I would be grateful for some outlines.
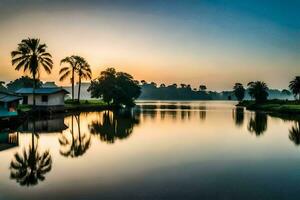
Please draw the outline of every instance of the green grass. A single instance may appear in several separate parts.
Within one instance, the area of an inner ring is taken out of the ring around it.
[[[80,100],[80,102],[70,100],[66,100],[65,102],[65,106],[66,110],[70,110],[83,109],[103,108],[109,105],[106,104],[106,103],[100,100]]]
[[[19,104],[17,110],[21,112],[29,112],[32,108],[32,106],[28,105]]]
[[[299,101],[295,101],[277,100],[269,100],[266,102],[261,104],[257,104],[253,101],[243,101],[236,105],[245,107],[250,110],[254,110],[272,112],[282,113],[291,114],[300,114],[300,103]]]

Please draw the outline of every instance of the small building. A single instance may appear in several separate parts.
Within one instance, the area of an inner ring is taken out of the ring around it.
[[[69,92],[62,88],[55,85],[49,86],[49,84],[45,85],[40,88],[35,89],[35,94],[36,106],[40,107],[49,108],[56,108],[63,107],[64,105],[65,95],[69,93]],[[33,88],[22,88],[18,90],[15,92],[23,96],[22,104],[27,105],[33,105]]]
[[[14,94],[2,91],[0,91],[0,119],[6,119],[12,117],[14,117],[18,115],[17,108],[18,105],[20,100],[22,100],[22,97]]]

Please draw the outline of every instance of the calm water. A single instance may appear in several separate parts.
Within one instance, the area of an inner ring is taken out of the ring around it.
[[[300,132],[299,125],[296,121],[277,118],[261,113],[254,113],[235,108],[232,102],[142,102],[131,112],[93,112],[70,116],[59,116],[48,119],[24,122],[17,130],[2,130],[0,136],[0,199],[109,199],[300,199]]]

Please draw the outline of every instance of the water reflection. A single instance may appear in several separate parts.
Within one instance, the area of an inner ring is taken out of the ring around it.
[[[31,134],[31,143],[28,147],[23,149],[21,153],[19,152],[15,153],[14,157],[10,164],[10,178],[18,183],[22,186],[32,186],[37,185],[40,181],[44,181],[47,173],[51,171],[52,165],[52,159],[50,154],[48,150],[41,152],[38,147],[38,136],[35,131],[35,121],[33,121],[33,131]],[[35,143],[35,137],[37,140]]]
[[[90,134],[85,133],[81,133],[81,127],[80,118],[81,120],[80,114],[76,115],[72,115],[71,118],[71,125],[69,135],[67,135],[64,133],[61,134],[59,138],[59,142],[61,146],[60,153],[62,155],[66,157],[70,157],[72,158],[81,156],[85,154],[89,148],[91,143],[91,138]],[[74,129],[74,121],[76,121],[77,127],[77,133],[79,134],[75,134]],[[72,135],[71,136],[71,137],[68,136]]]
[[[295,123],[289,131],[289,139],[294,142],[294,144],[298,146],[299,144],[300,146],[300,121],[296,121]]]
[[[117,112],[105,111],[102,116],[102,118],[100,121],[96,120],[92,121],[92,122],[89,126],[90,133],[99,136],[99,140],[109,143],[113,143],[118,139],[124,139],[130,136],[133,131],[134,126],[138,124],[139,124],[139,119],[134,116],[133,116],[132,112],[129,111],[125,112]]]
[[[233,118],[236,126],[239,127],[243,126],[244,120],[244,108],[240,107],[236,107],[233,111]]]
[[[68,128],[65,124],[64,121],[64,115],[59,115],[57,116],[53,116],[50,118],[40,119],[36,120],[38,119],[30,119],[28,120],[20,126],[19,130],[22,132],[26,133],[30,132],[29,133],[34,131],[35,133],[56,133],[60,132],[60,133]],[[33,125],[34,122],[34,126]]]
[[[265,113],[259,112],[255,112],[253,117],[253,113],[249,121],[248,128],[249,132],[254,133],[258,136],[262,135],[267,129],[267,115]]]
[[[9,149],[19,146],[19,133],[17,132],[13,132],[8,129],[3,129],[5,130],[0,130],[0,151],[8,150]]]

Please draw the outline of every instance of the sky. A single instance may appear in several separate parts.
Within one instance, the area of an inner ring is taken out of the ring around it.
[[[265,81],[272,88],[287,88],[290,80],[300,73],[300,1],[296,0],[192,0],[153,0],[149,1],[137,0],[88,0],[84,1],[76,0],[53,1],[39,0],[0,0],[0,80],[7,81],[13,80],[23,75],[23,71],[17,72],[11,64],[10,52],[16,49],[18,44],[22,39],[30,37],[40,38],[41,42],[47,44],[48,50],[53,55],[54,67],[51,74],[42,73],[40,78],[44,81],[54,81],[59,85],[70,85],[69,81],[59,82],[60,59],[74,54],[85,57],[93,69],[93,78],[99,77],[100,72],[108,67],[114,67],[119,71],[124,71],[133,75],[135,79],[140,80],[153,81],[159,84],[186,83],[197,89],[200,84],[205,84],[209,90],[230,90],[235,82],[246,84],[250,81],[258,80]]]

